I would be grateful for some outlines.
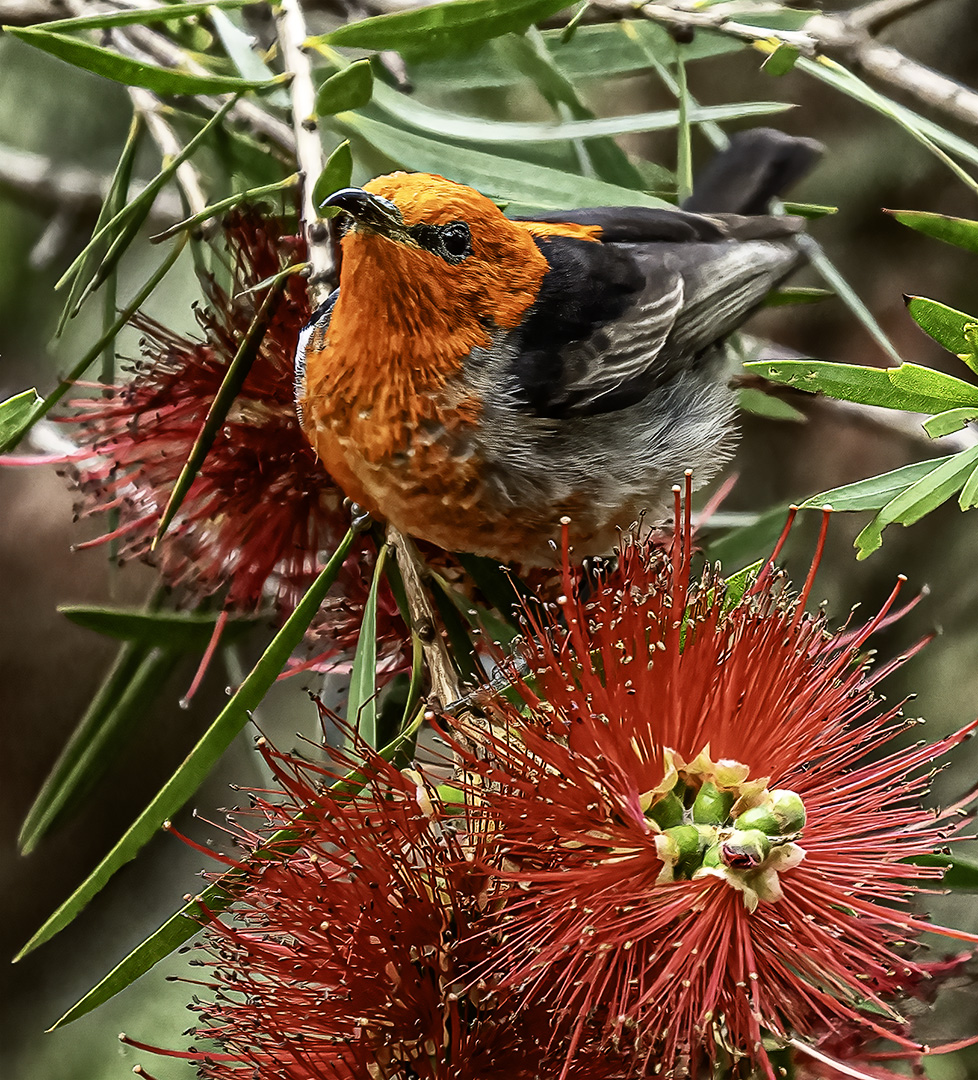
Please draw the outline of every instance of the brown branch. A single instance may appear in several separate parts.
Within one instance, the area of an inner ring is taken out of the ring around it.
[[[458,702],[462,697],[460,685],[445,644],[439,632],[435,614],[422,583],[425,565],[413,541],[391,525],[387,525],[387,540],[395,552],[406,594],[412,628],[420,639],[431,683],[433,698],[430,702],[432,709],[437,712]]]
[[[282,0],[276,14],[283,65],[293,76],[291,87],[292,103],[292,123],[297,160],[301,176],[301,218],[305,232],[310,266],[309,288],[314,307],[318,307],[335,286],[336,268],[328,225],[320,219],[313,198],[313,187],[325,165],[316,116],[316,94],[310,58],[302,46],[308,36],[300,0]]]

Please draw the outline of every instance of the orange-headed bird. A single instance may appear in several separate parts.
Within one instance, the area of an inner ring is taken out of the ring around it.
[[[303,429],[328,471],[353,500],[406,533],[443,547],[531,565],[550,564],[561,518],[570,517],[570,535],[577,557],[611,551],[620,529],[644,513],[653,521],[667,518],[672,486],[691,468],[697,485],[707,482],[730,457],[734,445],[733,398],[722,377],[721,343],[802,260],[796,241],[801,219],[767,214],[769,200],[807,169],[819,151],[817,144],[762,128],[741,135],[707,167],[682,210],[601,206],[511,220],[476,190],[429,174],[394,173],[331,195],[323,205],[341,209],[341,283],[302,333],[296,354],[297,397]]]

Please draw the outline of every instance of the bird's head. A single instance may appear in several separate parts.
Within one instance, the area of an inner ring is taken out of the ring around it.
[[[431,318],[433,310],[473,322],[473,326],[512,328],[518,324],[536,296],[548,266],[527,228],[506,218],[492,201],[474,189],[431,174],[397,172],[374,179],[361,188],[345,188],[331,195],[322,206],[339,208],[343,255],[341,294],[356,294],[362,302],[382,293],[388,316],[400,304],[407,305],[422,322]]]

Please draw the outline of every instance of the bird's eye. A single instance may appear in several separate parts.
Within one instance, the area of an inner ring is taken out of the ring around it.
[[[461,261],[471,253],[471,237],[469,227],[463,221],[456,221],[448,224],[442,228],[440,237],[443,256],[449,261],[453,263]]]

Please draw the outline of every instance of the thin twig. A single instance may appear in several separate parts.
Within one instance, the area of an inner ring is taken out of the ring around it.
[[[428,670],[434,699],[429,703],[436,712],[459,701],[463,694],[445,644],[439,632],[434,612],[421,580],[425,568],[414,542],[389,523],[387,527],[387,540],[395,551],[406,594],[412,628],[419,636]]]
[[[291,87],[293,132],[295,138],[296,156],[302,178],[301,218],[305,232],[310,266],[309,289],[314,306],[318,306],[335,286],[336,269],[328,226],[319,218],[313,198],[313,186],[325,166],[315,110],[316,96],[310,59],[302,46],[308,36],[300,0],[282,0],[277,12],[278,35],[284,66],[293,76]]]

